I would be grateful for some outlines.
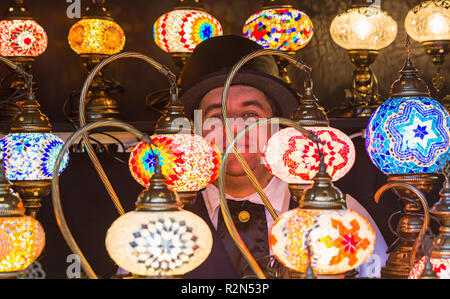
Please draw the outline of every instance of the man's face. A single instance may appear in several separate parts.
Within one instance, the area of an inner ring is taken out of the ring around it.
[[[269,118],[273,117],[273,111],[271,106],[264,93],[257,89],[249,86],[239,85],[234,85],[229,89],[227,110],[229,123],[231,131],[233,137],[246,126],[255,121],[261,118]],[[225,127],[222,121],[222,98],[223,86],[210,91],[203,97],[199,108],[202,112],[203,136],[216,144],[219,148],[224,153],[229,142],[227,141]],[[267,126],[260,126],[249,132],[246,136],[241,138],[237,144],[239,151],[245,159],[250,167],[253,171],[264,166],[261,162],[261,152],[269,137]],[[234,155],[230,155],[228,160],[227,175],[236,176],[241,176],[246,174]]]

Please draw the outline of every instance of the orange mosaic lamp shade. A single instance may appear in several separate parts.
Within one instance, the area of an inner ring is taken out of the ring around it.
[[[0,273],[17,272],[25,270],[40,256],[45,244],[45,236],[43,228],[38,221],[31,217],[27,216],[23,217],[0,217]]]
[[[267,168],[273,175],[290,184],[311,184],[319,169],[320,161],[317,146],[315,143],[294,128],[288,128],[279,131],[270,138],[264,151],[263,158],[265,164]],[[306,127],[307,130],[312,132],[318,136],[322,143],[320,147],[327,165],[327,172],[331,177],[333,181],[338,180],[347,174],[354,164],[356,156],[356,151],[353,143],[349,137],[339,130],[331,127]]]
[[[88,54],[111,55],[119,53],[124,48],[125,42],[125,35],[121,27],[113,21],[102,19],[95,19],[85,18],[87,19],[82,19],[73,25],[69,33],[68,39],[70,47],[78,54]]]
[[[430,258],[430,262],[433,270],[440,279],[450,279],[450,259],[442,258]],[[423,272],[424,272],[427,260],[427,256],[423,256],[414,266],[411,270],[408,278],[411,279],[419,279]]]
[[[283,214],[274,224],[270,232],[269,243],[271,250],[279,261],[287,267],[301,273],[306,273],[309,258],[308,249],[308,243],[314,273],[318,275],[331,275],[344,273],[356,268],[365,262],[373,253],[375,246],[375,233],[369,222],[358,213],[352,210],[317,210],[295,209]]]
[[[218,178],[221,162],[221,156],[217,147],[210,142],[199,135],[181,134],[174,135],[155,135],[151,137],[152,141],[156,146],[156,148],[144,142],[139,143],[130,154],[129,163],[130,172],[137,182],[143,186],[148,188],[150,179],[153,175],[155,170],[156,160],[154,154],[158,155],[162,173],[167,180],[167,185],[171,190],[179,192],[199,191],[210,184]]]
[[[36,57],[45,52],[48,42],[48,38],[44,29],[34,20],[2,20],[0,23],[0,55],[7,57]]]

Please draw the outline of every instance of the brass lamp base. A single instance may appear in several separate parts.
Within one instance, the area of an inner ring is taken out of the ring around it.
[[[311,184],[289,184],[288,186],[290,193],[292,197],[296,202],[300,202],[300,201],[305,190],[311,186]]]
[[[25,214],[34,218],[36,218],[38,212],[42,205],[41,203],[42,199],[50,194],[51,190],[51,180],[35,180],[33,181],[11,181],[14,191],[19,194],[23,202],[23,204],[26,210]]]
[[[24,270],[25,271],[8,272],[3,272],[5,273],[0,272],[0,279],[17,279],[21,276],[25,274],[26,271]]]
[[[432,63],[437,67],[437,71],[432,80],[432,84],[434,88],[437,92],[441,91],[445,84],[445,77],[443,73],[441,73],[441,68],[444,63],[445,56],[450,50],[450,40],[441,40],[437,41],[427,41],[422,43],[423,47],[425,48],[425,52],[432,57]]]
[[[394,243],[395,245],[389,256],[385,266],[381,270],[381,279],[407,279],[411,270],[410,259],[414,249],[414,245],[415,241],[418,237],[424,221],[423,211],[415,194],[408,189],[400,187],[394,187],[394,191],[404,205],[396,230],[399,239]],[[388,183],[392,183],[396,182],[405,183],[414,186],[425,195],[431,191],[438,180],[437,174],[406,174],[404,175],[389,175],[387,179]],[[421,258],[416,254],[414,264]]]
[[[378,92],[378,82],[376,77],[370,68],[370,66],[376,59],[379,53],[377,50],[349,50],[348,54],[352,62],[357,67],[353,73],[352,85],[349,93],[346,97],[349,105],[342,104],[338,106],[330,116],[337,117],[370,117],[377,108],[382,104]]]

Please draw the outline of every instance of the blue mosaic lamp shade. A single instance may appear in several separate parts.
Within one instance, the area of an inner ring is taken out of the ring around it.
[[[449,150],[450,146],[450,115],[440,103],[429,97],[398,97],[389,99],[376,110],[369,121],[366,132],[366,149],[373,163],[385,174],[403,174],[436,173],[440,171],[442,167],[450,158]]]
[[[63,140],[53,134],[47,133],[12,133],[0,139],[0,145],[2,149],[2,155],[4,166],[8,180],[15,181],[46,180],[51,180],[53,176],[53,169],[57,157],[64,144]],[[64,156],[59,173],[63,171],[68,164],[69,156],[67,152]]]

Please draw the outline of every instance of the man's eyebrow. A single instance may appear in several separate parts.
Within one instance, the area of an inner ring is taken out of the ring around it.
[[[204,115],[207,115],[210,111],[218,108],[221,109],[222,107],[222,105],[220,104],[213,104],[209,106],[205,109]]]
[[[243,101],[245,102],[241,103],[241,106],[246,107],[251,106],[255,106],[261,109],[262,110],[264,110],[264,108],[262,104],[259,101],[255,100],[249,100],[247,101]],[[206,115],[211,111],[218,108],[221,109],[222,107],[222,105],[217,103],[218,104],[213,104],[209,106],[205,109],[204,115]]]

